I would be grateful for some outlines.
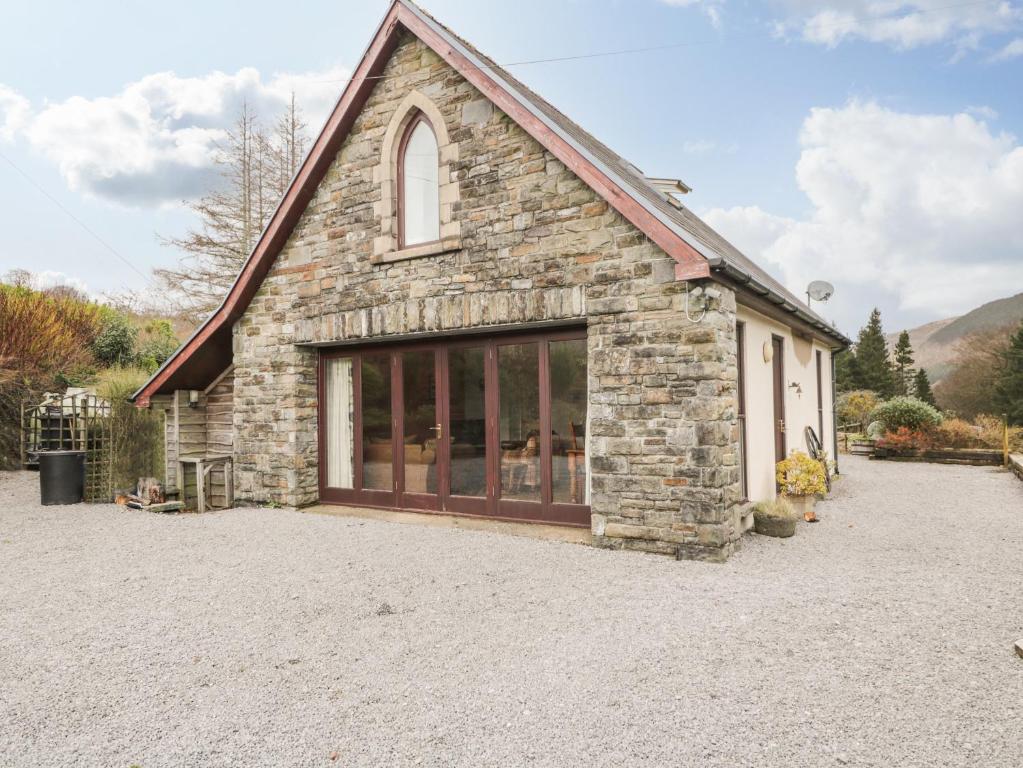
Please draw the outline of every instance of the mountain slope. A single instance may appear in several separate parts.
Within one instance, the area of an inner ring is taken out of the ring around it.
[[[937,382],[949,372],[955,353],[956,345],[971,333],[1016,324],[1023,321],[1023,292],[1017,295],[986,303],[961,316],[938,320],[909,330],[916,366],[924,368],[933,382]],[[889,347],[894,348],[899,336],[898,332],[887,336]]]
[[[954,343],[966,335],[977,331],[1018,324],[1023,317],[1023,292],[1014,296],[989,302],[955,319],[933,334],[928,341],[934,343],[943,344]]]

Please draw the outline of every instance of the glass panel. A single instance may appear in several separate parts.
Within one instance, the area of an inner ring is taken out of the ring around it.
[[[501,487],[501,498],[540,501],[539,358],[539,345],[534,343],[498,346],[499,398],[499,424]]]
[[[426,122],[420,120],[414,127],[405,147],[403,158],[402,180],[404,196],[402,208],[404,243],[407,246],[439,240],[439,160],[437,143],[432,130]]]
[[[326,410],[325,440],[326,454],[326,486],[334,488],[353,488],[354,464],[354,396],[351,358],[336,358],[325,361],[325,399],[324,406]]]
[[[585,339],[550,341],[551,418],[552,432],[552,497],[554,502],[583,504],[587,502],[586,422],[587,412],[587,348]]]
[[[466,496],[486,496],[485,390],[484,385],[484,347],[468,348],[451,348],[448,355],[449,365],[450,413],[450,438],[451,494]]]
[[[437,493],[436,459],[437,455],[437,434],[435,352],[431,350],[404,352],[402,358],[404,411],[403,444],[405,491],[409,493]]]
[[[389,353],[363,355],[361,369],[362,416],[363,465],[363,488],[393,491],[391,408],[391,366]]]

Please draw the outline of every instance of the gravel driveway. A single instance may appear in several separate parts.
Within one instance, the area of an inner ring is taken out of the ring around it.
[[[108,506],[40,507],[35,474],[0,474],[0,766],[240,766],[423,765],[980,766],[1019,766],[1023,752],[1023,663],[1011,646],[1023,633],[1023,483],[996,469],[872,462],[846,457],[845,474],[817,525],[802,524],[794,540],[747,536],[744,551],[722,566],[492,534],[270,510],[236,510],[200,515],[160,516]]]

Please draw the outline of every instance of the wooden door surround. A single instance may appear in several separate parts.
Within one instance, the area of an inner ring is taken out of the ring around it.
[[[772,369],[775,449],[776,461],[782,461],[786,456],[785,397],[784,352],[784,340],[775,334],[772,338]]]
[[[455,514],[589,527],[591,510],[585,502],[585,424],[571,424],[563,438],[552,430],[551,342],[586,339],[585,327],[536,333],[452,337],[387,345],[371,344],[321,350],[319,370],[319,482],[321,503],[339,504]],[[325,362],[338,357],[352,358],[353,467],[351,488],[328,487],[326,480],[326,413],[333,405],[325,400]],[[390,452],[392,485],[389,490],[368,487],[364,457],[376,456],[376,471],[387,447],[374,438],[374,446],[363,446],[363,359],[387,355],[390,361]],[[537,392],[538,415],[527,439],[501,440],[501,353],[510,358],[515,351],[526,358],[526,379],[514,385],[519,397],[529,398],[524,392]],[[467,360],[472,350],[472,360],[482,362],[484,413],[469,429],[476,437],[451,439],[453,422],[462,436],[467,431],[465,414],[452,413],[452,356]],[[423,392],[404,393],[405,367],[411,356],[415,352],[421,380],[423,353],[433,354],[435,400],[432,413]],[[452,492],[452,458],[479,468],[479,486],[471,496]],[[419,404],[418,414],[436,415],[436,425],[411,424],[405,400]],[[559,488],[570,488],[555,500],[553,470],[556,461],[562,474],[567,470],[570,475]],[[416,431],[427,428],[436,436],[421,443]],[[425,464],[417,462],[412,454],[422,455],[432,452]],[[472,448],[473,442],[486,449],[482,456]],[[536,349],[534,382],[531,352]]]

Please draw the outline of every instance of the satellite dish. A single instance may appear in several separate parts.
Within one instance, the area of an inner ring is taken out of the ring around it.
[[[819,302],[827,301],[834,293],[834,286],[828,282],[820,280],[815,280],[810,283],[807,290],[808,297]]]

